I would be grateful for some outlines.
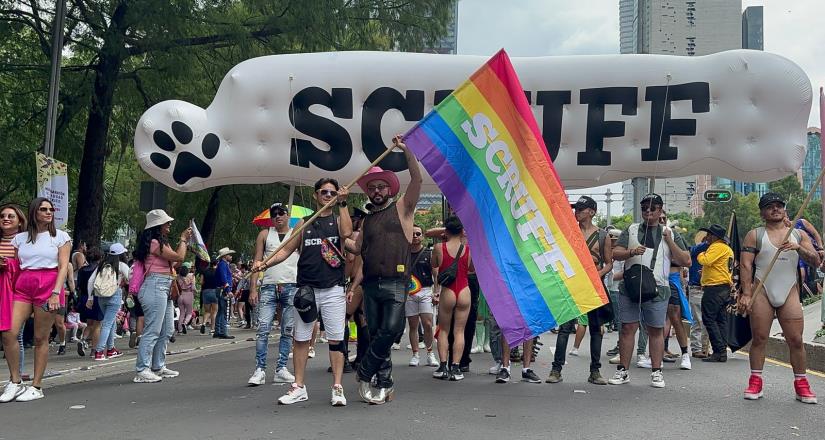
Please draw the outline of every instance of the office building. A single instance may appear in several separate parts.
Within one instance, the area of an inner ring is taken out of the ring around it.
[[[752,6],[745,9],[742,15],[742,49],[764,50],[763,31],[763,6]]]
[[[814,127],[809,127],[807,135],[807,152],[801,170],[801,179],[802,187],[806,194],[811,188],[815,182],[822,168],[821,157],[821,129]],[[817,200],[821,199],[821,184],[814,192],[813,200]]]

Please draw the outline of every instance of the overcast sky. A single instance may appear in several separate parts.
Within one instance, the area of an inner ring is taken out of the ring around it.
[[[619,0],[461,0],[459,4],[459,25],[458,50],[459,54],[491,55],[503,46],[511,56],[533,56],[607,54],[619,54]],[[784,56],[799,65],[809,76],[814,88],[814,103],[808,126],[819,126],[818,98],[820,85],[825,85],[825,26],[822,21],[825,14],[825,0],[742,0],[743,7],[759,5],[764,6],[764,50]],[[621,204],[614,203],[611,210],[618,214],[621,210]],[[621,192],[621,184],[610,185],[612,192]],[[606,187],[588,190],[592,193],[603,193]],[[571,193],[586,193],[589,191],[571,191]],[[605,205],[600,202],[600,211]]]

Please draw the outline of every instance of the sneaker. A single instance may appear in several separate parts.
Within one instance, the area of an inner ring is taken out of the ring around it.
[[[446,364],[444,365],[440,365],[438,369],[432,373],[433,377],[437,379],[445,380],[449,378],[449,372],[447,367]]]
[[[295,380],[295,376],[290,373],[286,367],[277,369],[273,380],[275,383],[293,383]]]
[[[607,380],[602,377],[599,371],[591,371],[591,372],[587,380],[589,383],[599,385],[605,385],[608,383]]]
[[[470,353],[473,354],[483,353],[483,347],[479,345],[478,345],[471,347]]]
[[[133,380],[134,383],[153,383],[162,381],[162,377],[159,376],[153,372],[149,369],[145,369],[138,372]]]
[[[434,367],[438,367],[439,363],[434,353],[435,352],[428,352],[427,355],[427,366]]]
[[[579,356],[579,349],[574,347],[574,348],[569,351],[568,354],[572,356]]]
[[[681,355],[681,361],[679,367],[683,370],[691,370],[692,367],[690,358],[689,354],[685,353]]]
[[[532,369],[524,369],[523,368],[521,378],[522,376],[522,382],[535,383],[541,383],[541,380],[535,373]]]
[[[696,358],[701,359],[707,358],[708,354],[702,351],[692,352],[692,357]]]
[[[488,374],[493,375],[497,375],[499,371],[500,371],[502,366],[501,362],[496,362],[494,365],[489,368],[488,373]]]
[[[617,365],[621,363],[620,360],[620,356],[621,355],[617,354],[615,356],[609,359],[609,364]]]
[[[44,397],[44,394],[42,390],[33,386],[26,386],[24,392],[17,396],[16,401],[19,402],[26,402],[40,399]]]
[[[80,340],[77,344],[77,352],[79,356],[84,357],[86,356],[86,351],[88,350],[89,346],[88,342],[84,340]]]
[[[206,328],[205,324],[202,324],[199,330],[202,335],[206,333]]]
[[[665,383],[664,379],[663,374],[660,370],[656,370],[651,373],[651,386],[657,388],[663,388],[665,387]]]
[[[483,348],[485,353],[491,353],[491,348],[489,344],[485,344]]]
[[[412,345],[411,344],[407,344],[406,347],[406,349],[410,350],[412,349]]]
[[[264,385],[266,381],[266,371],[260,368],[256,368],[255,372],[253,374],[249,379],[247,383],[251,386],[255,386]]]
[[[702,359],[702,362],[721,363],[723,363],[727,361],[727,355],[726,353],[722,353],[714,352],[709,356],[705,358]]]
[[[65,355],[65,351],[66,347],[65,344],[63,345],[59,345],[58,352],[57,350],[57,355]]]
[[[619,354],[619,349],[618,345],[613,348],[607,351],[606,354],[606,355],[611,357],[616,356]]]
[[[400,344],[396,343],[395,342],[392,346],[392,350],[400,350],[401,346]]]
[[[95,351],[94,354],[94,360],[97,361],[103,361],[107,359],[104,351]]]
[[[328,340],[324,337],[319,337],[317,340],[318,343],[324,344],[328,343]]]
[[[4,387],[2,395],[0,395],[0,403],[5,403],[13,401],[19,396],[26,391],[26,386],[22,382],[18,383],[14,383],[10,381]]]
[[[545,382],[548,383],[559,383],[563,381],[563,379],[561,375],[561,372],[556,370],[551,370]]]
[[[763,397],[763,382],[762,377],[751,373],[748,383],[748,387],[744,392],[744,399],[749,400],[757,400]]]
[[[107,350],[106,356],[110,359],[119,357],[123,355],[123,353],[115,348],[114,348]]]
[[[643,354],[639,354],[638,359],[636,365],[638,368],[642,368],[647,369],[652,368],[652,364],[651,359],[647,356]]]
[[[626,384],[630,382],[630,378],[629,371],[624,369],[617,369],[613,376],[608,380],[609,384],[617,385]]]
[[[420,360],[419,355],[418,353],[414,353],[411,358],[408,364],[408,365],[412,367],[416,367],[419,366]]]
[[[308,353],[308,358],[312,359],[313,358],[314,358],[316,354],[315,351],[314,347],[310,347]]]
[[[510,372],[507,368],[503,367],[501,367],[496,377],[495,382],[498,383],[508,383],[510,379]]]
[[[418,348],[420,349],[424,349],[426,348],[426,344],[422,341],[418,343]]]
[[[804,377],[794,380],[794,387],[796,395],[796,400],[808,404],[817,404],[817,398],[814,392],[810,388],[807,378]],[[18,402],[20,399],[18,397]]]
[[[288,405],[308,400],[308,395],[305,386],[299,386],[293,383],[291,387],[287,393],[279,398],[278,399],[278,403],[284,405]]]
[[[164,366],[161,370],[155,371],[152,372],[163,378],[174,378],[179,376],[180,374],[178,371],[172,370]]]
[[[663,362],[671,363],[675,363],[676,361],[681,359],[681,355],[679,355],[672,353],[665,353],[663,356]]]
[[[449,380],[454,381],[459,381],[464,379],[464,375],[461,369],[458,365],[453,365],[450,369],[449,376]]]
[[[332,387],[331,398],[331,406],[346,406],[347,401],[344,395],[343,387],[340,385],[335,385]]]
[[[134,348],[136,347],[137,337],[137,332],[130,332],[129,341],[129,345],[128,343],[129,348]]]

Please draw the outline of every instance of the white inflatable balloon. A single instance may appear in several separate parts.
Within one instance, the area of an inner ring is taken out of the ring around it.
[[[806,127],[812,99],[810,80],[798,66],[783,57],[759,51],[736,50],[702,57],[628,55],[512,58],[557,170],[566,188],[593,187],[640,176],[678,176],[709,174],[744,181],[771,181],[788,175],[801,167],[806,151]],[[205,109],[183,101],[165,101],[151,107],[138,122],[135,138],[135,151],[143,169],[159,181],[183,192],[227,184],[283,182],[311,183],[325,175],[347,183],[379,156],[394,134],[405,132],[486,61],[486,57],[385,52],[335,52],[268,56],[241,62],[226,75],[213,102]],[[381,164],[385,169],[405,170],[402,153],[391,153]],[[425,191],[438,192],[431,179],[425,178]]]

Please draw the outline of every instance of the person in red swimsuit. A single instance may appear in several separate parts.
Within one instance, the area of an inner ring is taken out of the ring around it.
[[[443,286],[436,284],[433,289],[434,298],[439,298],[438,328],[446,335],[452,324],[454,337],[452,359],[456,360],[460,359],[465,345],[464,332],[470,309],[471,300],[468,279],[468,273],[473,269],[469,247],[463,237],[463,227],[458,217],[452,216],[445,220],[446,241],[434,247],[432,257],[433,276],[438,280],[438,273],[447,269],[458,258],[457,270],[455,279],[451,284]],[[449,339],[445,336],[438,339],[438,352],[440,360],[440,366],[433,374],[434,378],[458,381],[464,378],[457,362],[447,367]]]

